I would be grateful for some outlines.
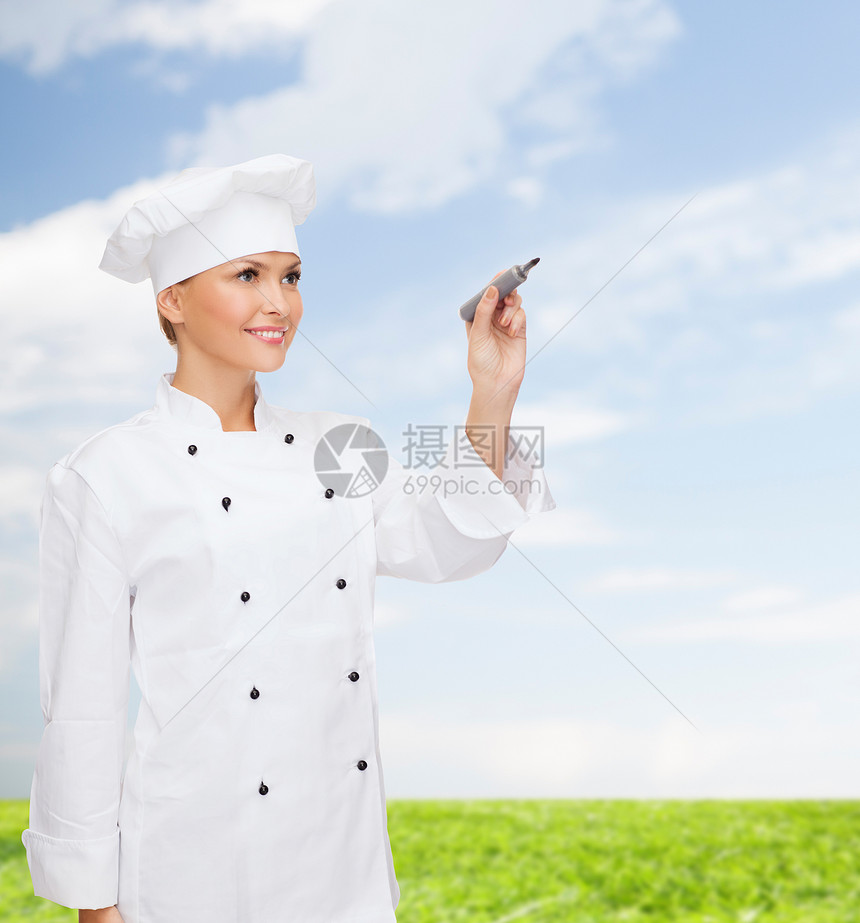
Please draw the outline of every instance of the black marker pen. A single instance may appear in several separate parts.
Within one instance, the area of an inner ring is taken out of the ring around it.
[[[535,258],[525,264],[513,266],[488,284],[485,288],[462,305],[459,310],[459,315],[462,320],[469,322],[473,321],[477,305],[490,285],[497,287],[499,295],[499,303],[510,293],[527,279],[529,271],[538,263],[540,258]]]

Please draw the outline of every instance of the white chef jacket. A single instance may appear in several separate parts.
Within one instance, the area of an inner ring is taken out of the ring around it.
[[[373,627],[375,576],[386,575],[431,583],[465,579],[489,569],[506,548],[506,537],[535,513],[556,508],[541,468],[520,447],[520,432],[512,427],[504,475],[508,491],[465,439],[458,448],[471,467],[453,469],[454,439],[442,464],[470,482],[468,491],[406,490],[416,473],[389,457],[389,470],[378,487],[361,497],[332,496],[314,472],[314,451],[320,436],[341,423],[370,426],[368,418],[326,411],[300,412],[267,405],[256,383],[255,431],[225,432],[214,408],[172,386],[173,373],[160,377],[154,407],[95,435],[53,465],[47,477],[40,526],[40,696],[45,724],[32,782],[29,827],[21,833],[36,895],[75,909],[117,905],[125,923],[277,923],[392,923],[400,894],[390,848],[379,741]],[[130,667],[142,692],[131,754],[123,774]]]

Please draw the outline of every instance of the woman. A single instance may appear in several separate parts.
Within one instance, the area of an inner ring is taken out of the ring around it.
[[[389,457],[364,417],[325,411],[295,411],[266,404],[255,374],[280,369],[302,316],[301,265],[295,230],[316,203],[310,163],[278,154],[219,169],[192,169],[130,209],[108,242],[100,268],[130,282],[151,278],[162,329],[178,352],[175,372],[161,376],[152,408],[95,435],[55,464],[48,475],[40,531],[40,687],[45,726],[33,778],[29,828],[22,833],[36,895],[79,910],[81,921],[249,923],[392,923],[399,896],[387,831],[372,637],[374,584],[378,574],[434,583],[468,578],[493,566],[513,530],[536,512],[556,507],[543,476],[508,425],[525,366],[525,315],[516,291],[500,303],[491,285],[468,328],[468,368],[474,387],[463,443],[451,442],[442,465],[462,475],[442,491],[416,490],[411,472]],[[142,692],[131,755],[123,774],[130,668]],[[347,470],[358,459],[361,478]]]

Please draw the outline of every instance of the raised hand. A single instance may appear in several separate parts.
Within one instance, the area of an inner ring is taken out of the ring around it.
[[[497,288],[491,285],[477,306],[473,322],[465,321],[468,343],[467,368],[476,392],[489,395],[495,394],[502,388],[508,397],[515,397],[522,382],[526,360],[526,316],[522,304],[522,299],[515,289],[500,302]],[[495,274],[495,280],[504,270]]]

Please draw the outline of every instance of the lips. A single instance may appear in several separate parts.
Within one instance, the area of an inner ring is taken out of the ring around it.
[[[256,338],[270,343],[279,344],[283,343],[285,339],[286,328],[282,327],[268,326],[253,328],[245,328],[245,331]]]

